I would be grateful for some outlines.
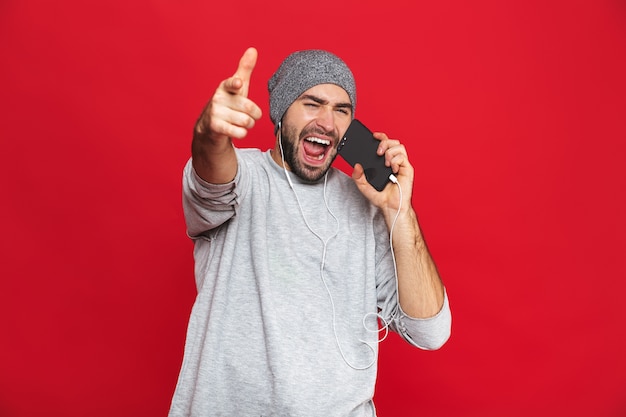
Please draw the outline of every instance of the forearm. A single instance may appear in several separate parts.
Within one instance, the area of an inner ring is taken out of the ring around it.
[[[224,184],[232,181],[237,172],[237,157],[230,138],[214,140],[196,127],[192,143],[192,161],[194,169],[199,176],[204,180],[213,184]]]
[[[428,318],[434,316],[441,310],[444,300],[444,288],[435,264],[428,250],[418,222],[416,214],[413,209],[409,207],[398,216],[393,233],[393,247],[396,260],[398,277],[398,298],[403,311],[412,318]]]

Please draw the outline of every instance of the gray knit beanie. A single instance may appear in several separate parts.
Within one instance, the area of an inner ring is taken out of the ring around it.
[[[270,118],[276,127],[291,104],[305,91],[319,84],[334,84],[343,88],[347,93],[353,107],[353,118],[356,105],[356,88],[353,74],[346,64],[337,56],[329,52],[321,50],[305,50],[295,52],[288,56],[273,75],[268,82],[268,87],[270,102]]]

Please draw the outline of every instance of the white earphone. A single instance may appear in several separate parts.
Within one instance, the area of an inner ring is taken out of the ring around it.
[[[326,188],[329,170],[325,173],[323,194],[325,205],[328,212],[335,221],[336,226],[333,234],[325,240],[311,228],[304,214],[302,207],[288,171],[285,165],[284,152],[282,144],[282,120],[277,123],[278,138],[281,155],[283,170],[287,180],[293,192],[302,217],[308,229],[320,240],[323,245],[322,259],[320,266],[320,277],[329,297],[332,311],[332,320],[333,330],[337,346],[342,358],[347,365],[356,370],[364,370],[369,368],[376,363],[376,351],[372,343],[361,339],[358,340],[366,345],[372,353],[373,357],[372,361],[363,366],[358,366],[351,363],[345,355],[338,337],[336,326],[336,311],[333,297],[324,275],[324,269],[326,258],[327,246],[330,241],[337,236],[339,229],[339,222],[337,218],[330,209],[326,196]],[[379,313],[368,313],[363,316],[363,326],[366,331],[376,333],[385,332],[382,338],[379,338],[375,343],[379,343],[386,339],[389,331],[389,326],[391,322],[395,317],[398,311],[397,306],[392,312],[389,318],[385,318]],[[398,291],[397,267],[392,243],[393,231],[395,224],[400,212],[402,199],[402,191],[400,185],[395,177],[391,180],[398,186],[400,193],[400,204],[397,212],[390,229],[390,245],[393,262],[396,285],[396,296]],[[366,320],[373,315],[380,319],[384,324],[381,329],[371,329],[367,327]]]

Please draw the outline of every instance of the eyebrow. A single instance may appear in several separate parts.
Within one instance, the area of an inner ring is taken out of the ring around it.
[[[302,100],[306,100],[308,99],[313,101],[321,105],[328,105],[329,101],[321,98],[317,96],[309,94],[304,94],[298,99]],[[347,108],[351,110],[352,110],[353,107],[351,103],[347,102],[342,102],[335,104],[334,107],[339,108]]]

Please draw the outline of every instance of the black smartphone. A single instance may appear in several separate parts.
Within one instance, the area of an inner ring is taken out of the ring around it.
[[[393,173],[390,167],[385,166],[384,157],[377,154],[377,149],[379,145],[380,141],[374,138],[371,131],[357,119],[353,119],[338,146],[338,154],[353,167],[358,163],[362,165],[364,170],[367,181],[378,191],[382,191],[386,185],[390,181],[390,177]]]

